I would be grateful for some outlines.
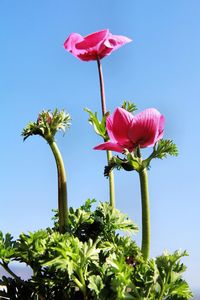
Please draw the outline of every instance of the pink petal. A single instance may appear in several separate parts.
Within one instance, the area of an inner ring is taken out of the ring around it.
[[[128,38],[124,36],[114,35],[113,35],[110,33],[108,37],[104,42],[104,43],[99,45],[98,57],[101,59],[102,58],[111,54],[111,52],[116,50],[125,44],[132,41]]]
[[[118,35],[114,35],[110,34],[108,38],[106,40],[104,44],[106,47],[111,48],[115,50],[127,43],[131,42],[132,40],[127,37]]]
[[[64,48],[75,56],[78,57],[79,53],[80,55],[80,50],[77,50],[76,45],[79,42],[83,40],[83,38],[80,34],[74,33],[72,33],[67,39],[64,43]]]
[[[94,49],[93,51],[86,51],[83,53],[79,53],[77,56],[80,60],[85,61],[96,61],[98,57],[97,53]],[[81,51],[83,50],[78,50]]]
[[[162,136],[163,135],[164,123],[164,118],[156,109],[152,108],[153,109],[147,109],[134,117],[132,121],[131,127],[128,134],[130,139],[135,146],[140,145],[141,148],[153,146]]]
[[[107,118],[106,126],[108,133],[109,137],[113,140],[118,142],[120,145],[127,144],[128,141],[129,143],[129,135],[128,137],[129,128],[130,128],[133,117],[133,115],[125,110],[125,109],[118,107],[113,114]]]
[[[109,137],[112,141],[117,143],[117,141],[114,136],[113,133],[112,129],[113,127],[113,114],[111,115],[109,115],[106,120],[106,126],[107,132]]]
[[[161,139],[162,139],[164,131],[165,119],[163,115],[161,115],[159,122],[159,130],[158,134],[157,141]]]
[[[103,44],[101,44],[100,46],[99,44],[98,57],[100,59],[101,59],[105,57],[106,56],[110,55],[113,50],[114,50],[113,48],[109,48],[107,47]]]
[[[107,37],[109,34],[109,30],[105,29],[91,34],[87,36],[81,41],[76,45],[77,49],[88,50],[90,48],[95,48],[97,51],[98,44],[104,42]]]
[[[81,51],[80,55],[78,56],[81,60],[86,61],[97,60],[98,57],[101,58],[103,57],[100,54],[101,50],[99,50],[103,44],[105,40],[109,34],[109,30],[105,29],[107,30],[102,30],[91,34],[85,37],[84,38],[81,42],[76,44],[76,48],[80,51]]]
[[[118,152],[122,153],[124,149],[123,147],[116,143],[108,141],[109,142],[106,142],[102,144],[98,145],[93,148],[95,150],[109,150]]]

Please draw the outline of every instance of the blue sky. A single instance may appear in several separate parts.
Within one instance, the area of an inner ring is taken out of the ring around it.
[[[0,70],[0,95],[1,103],[0,134],[1,140],[0,155],[1,159],[0,218],[0,230],[11,233],[16,237],[23,231],[27,232],[51,225],[52,208],[57,208],[57,184],[55,163],[47,144],[40,137],[31,137],[24,144],[20,135],[23,128],[28,122],[36,119],[38,113],[43,109],[63,108],[72,115],[72,126],[65,136],[58,134],[57,138],[66,166],[68,178],[69,202],[70,206],[78,207],[88,198],[95,198],[99,201],[108,200],[108,190],[107,181],[103,176],[103,169],[106,162],[104,151],[92,151],[93,146],[101,142],[100,138],[94,134],[92,128],[87,122],[87,114],[82,110],[86,107],[101,113],[97,68],[95,62],[81,62],[64,50],[63,43],[71,32],[77,32],[83,35],[106,28],[114,34],[125,35],[133,39],[132,43],[126,45],[102,61],[104,73],[107,102],[107,107],[112,111],[126,99],[136,103],[140,111],[149,107],[156,107],[166,117],[165,138],[173,139],[178,146],[180,154],[178,158],[171,158],[161,161],[153,161],[149,174],[150,188],[152,236],[151,256],[159,255],[164,250],[187,249],[190,255],[185,261],[188,267],[186,277],[194,289],[200,288],[199,277],[200,262],[199,251],[200,244],[199,233],[200,227],[199,156],[200,142],[199,138],[200,60],[200,2],[196,0],[142,1],[131,0],[121,1],[117,0],[53,1],[46,0],[24,1],[0,1],[0,35],[1,41]],[[115,172],[117,208],[128,214],[140,225],[141,215],[140,198],[137,173]],[[141,235],[137,234],[136,239],[140,245]]]

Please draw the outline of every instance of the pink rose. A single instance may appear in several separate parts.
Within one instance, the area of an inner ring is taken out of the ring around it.
[[[135,116],[125,110],[125,109],[118,107],[112,115],[108,116],[106,122],[106,126],[110,141],[106,142],[94,147],[95,150],[111,150],[122,153],[126,147],[131,153],[138,145],[142,148],[154,146],[155,143],[163,137],[164,125],[164,116],[160,114],[160,112],[153,108],[147,109],[140,113]]]
[[[106,30],[102,30],[91,34],[85,37],[83,37],[79,34],[75,33],[70,34],[70,35],[67,39],[64,44],[64,48],[75,56],[81,60],[86,61],[90,61],[94,60],[101,59],[106,56],[107,56],[113,51],[117,49],[127,43],[131,42],[131,39],[128,38],[124,36],[116,35],[112,35],[107,28]]]

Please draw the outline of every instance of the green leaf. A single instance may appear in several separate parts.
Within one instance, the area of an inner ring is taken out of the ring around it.
[[[121,106],[121,107],[131,113],[135,113],[133,112],[137,111],[137,108],[135,104],[129,101],[127,101],[125,100]]]
[[[95,242],[92,241],[92,239],[89,239],[88,242],[83,243],[83,245],[79,250],[80,257],[81,261],[80,262],[81,266],[85,267],[85,266],[88,262],[94,260],[92,261],[98,260],[98,255],[100,251],[101,250],[96,248],[97,241]]]
[[[94,199],[87,199],[84,204],[80,207],[81,209],[87,212],[91,212],[91,208],[94,203],[96,203],[96,200]]]
[[[84,110],[89,113],[89,118],[88,120],[90,124],[94,127],[95,132],[99,135],[105,140],[109,139],[108,138],[108,136],[106,128],[106,119],[108,114],[105,115],[102,119],[103,120],[99,120],[97,116],[97,112],[93,113],[90,109],[86,108]]]
[[[88,277],[89,285],[88,283],[88,288],[93,291],[94,291],[97,296],[99,296],[99,295],[101,291],[104,287],[104,286],[103,282],[100,276],[98,275],[92,275]]]
[[[159,257],[156,258],[156,264],[158,269],[159,275],[157,280],[160,286],[160,295],[161,295],[166,297],[166,299],[171,299],[169,300],[176,299],[176,295],[178,300],[179,299],[186,300],[191,298],[192,296],[191,290],[190,290],[188,285],[182,278],[182,273],[186,270],[185,266],[181,263],[180,264],[180,259],[185,256],[188,256],[187,252],[176,251],[172,254],[169,254],[166,250],[163,255]],[[181,297],[183,298],[178,298]]]
[[[158,141],[154,147],[154,155],[157,159],[158,158],[162,159],[167,157],[167,155],[176,156],[178,156],[178,149],[176,145],[170,140],[166,140],[162,139],[159,141]]]
[[[109,267],[113,273],[114,276],[113,276],[111,284],[112,288],[116,293],[117,296],[116,299],[134,299],[132,295],[129,293],[133,290],[132,289],[131,275],[133,271],[132,267],[127,264],[126,263],[123,255],[119,256],[116,256],[116,254],[112,254],[106,259],[106,263]]]
[[[95,212],[96,217],[101,218],[103,223],[106,228],[107,226],[106,230],[112,232],[116,230],[121,230],[134,233],[138,231],[138,227],[134,222],[129,219],[127,215],[122,213],[118,210],[110,206],[109,203],[103,202],[97,208]]]
[[[176,281],[169,284],[169,294],[172,298],[173,300],[174,295],[181,297],[183,297],[185,299],[191,299],[192,295],[192,293],[187,282],[181,279],[177,279]]]
[[[144,168],[149,168],[151,160],[155,158],[162,159],[167,157],[167,155],[176,156],[178,156],[178,149],[176,145],[170,140],[168,140],[160,139],[155,145],[153,149],[153,151],[151,155],[146,159],[142,162]]]
[[[1,231],[0,232],[0,260],[4,263],[8,264],[11,261],[15,254],[15,246],[16,244],[12,237],[10,233],[7,233],[6,232],[5,237]]]

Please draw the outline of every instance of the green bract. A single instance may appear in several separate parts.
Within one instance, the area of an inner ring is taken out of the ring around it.
[[[135,170],[135,171],[139,172],[146,168],[150,168],[150,163],[152,159],[157,158],[162,159],[167,157],[167,155],[176,156],[178,156],[178,151],[177,147],[171,140],[167,140],[161,139],[161,140],[157,142],[153,148],[153,152],[147,158],[143,160],[141,157],[140,153],[140,149],[136,148],[136,150],[135,151],[131,153],[127,150],[124,151],[124,158],[120,158],[119,156],[113,156],[109,163],[105,168],[105,173],[104,171],[105,176],[108,176],[109,172],[113,169],[119,169],[117,170],[123,169],[127,171],[131,171]]]
[[[23,135],[25,141],[29,136],[34,135],[39,135],[46,139],[48,141],[49,141],[53,140],[56,133],[61,130],[65,133],[65,129],[69,127],[70,125],[71,118],[69,114],[64,111],[65,110],[58,111],[58,109],[55,109],[52,113],[50,110],[44,111],[40,113],[36,122],[31,122],[23,129],[22,134]]]

